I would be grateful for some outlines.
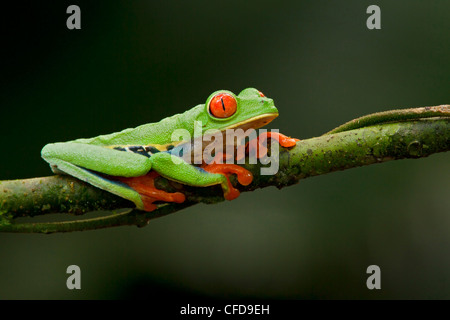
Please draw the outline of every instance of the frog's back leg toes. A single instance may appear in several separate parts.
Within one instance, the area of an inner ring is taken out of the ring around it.
[[[146,175],[138,177],[131,177],[127,178],[121,177],[111,177],[111,179],[120,181],[124,183],[137,192],[141,197],[144,207],[144,211],[153,211],[158,207],[153,203],[159,201],[168,202],[183,203],[186,198],[183,193],[179,192],[170,193],[156,188],[153,180],[159,176],[158,172],[152,171]]]

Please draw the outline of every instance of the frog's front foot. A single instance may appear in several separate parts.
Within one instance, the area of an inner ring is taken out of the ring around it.
[[[281,146],[287,148],[294,147],[300,139],[294,138],[289,137],[283,134],[275,132],[265,132],[261,134],[256,138],[250,141],[245,145],[245,148],[238,149],[236,159],[239,160],[243,158],[246,154],[251,155],[255,155],[258,159],[263,157],[267,155],[268,150],[267,145],[267,139],[273,139],[277,141]]]
[[[232,200],[238,197],[241,193],[235,188],[234,188],[229,179],[229,174],[236,174],[239,183],[245,186],[249,185],[253,181],[253,176],[251,172],[237,165],[233,164],[217,164],[213,163],[202,167],[204,170],[210,173],[222,174],[225,178],[221,185],[224,192],[224,196],[226,200]]]
[[[126,184],[139,193],[139,194],[144,205],[144,210],[149,212],[154,210],[158,208],[153,202],[159,201],[168,202],[183,203],[186,198],[183,193],[179,192],[170,193],[156,188],[154,184],[154,180],[160,175],[154,171],[150,171],[149,173],[143,176],[127,178],[123,177],[114,177],[118,180]]]

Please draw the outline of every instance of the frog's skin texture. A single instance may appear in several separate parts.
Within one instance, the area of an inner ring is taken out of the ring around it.
[[[203,134],[206,130],[213,129],[222,131],[235,128],[256,129],[265,125],[278,116],[278,111],[273,101],[254,88],[247,88],[237,95],[225,90],[216,91],[209,96],[205,104],[198,105],[188,111],[164,119],[159,122],[146,124],[119,132],[87,139],[79,139],[67,142],[48,144],[41,150],[42,157],[48,162],[55,173],[64,173],[75,177],[107,191],[132,201],[138,209],[149,211],[156,209],[155,201],[175,202],[180,203],[186,200],[181,192],[168,193],[154,187],[153,180],[158,174],[168,179],[187,185],[203,187],[220,184],[223,189],[225,198],[232,200],[240,193],[230,185],[227,175],[237,173],[239,182],[245,185],[251,183],[252,177],[248,171],[236,165],[215,164],[200,167],[192,165],[184,161],[173,162],[171,151],[178,145],[187,141],[171,141],[172,134],[175,129],[186,129],[193,137],[195,121],[201,121]],[[295,140],[291,139],[288,144],[295,144]]]

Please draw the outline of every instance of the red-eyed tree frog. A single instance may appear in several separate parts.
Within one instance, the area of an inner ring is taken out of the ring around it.
[[[254,88],[247,88],[237,95],[225,90],[216,91],[209,96],[205,104],[201,104],[183,113],[166,118],[159,122],[146,124],[119,132],[87,139],[79,139],[67,142],[48,144],[41,150],[42,157],[48,162],[55,173],[64,173],[75,177],[102,189],[134,202],[138,209],[149,211],[156,210],[155,201],[183,203],[186,196],[180,192],[171,193],[158,189],[154,185],[154,178],[160,175],[168,179],[187,185],[203,187],[220,184],[226,199],[231,200],[239,196],[239,191],[232,186],[228,178],[228,174],[237,174],[239,183],[246,186],[252,182],[252,174],[236,164],[214,164],[196,166],[184,161],[173,161],[174,150],[187,141],[172,141],[172,133],[177,129],[184,129],[193,134],[195,121],[202,123],[202,133],[214,128],[223,132],[227,129],[250,128],[257,129],[267,124],[279,115],[273,101]],[[293,147],[298,140],[280,134],[272,136],[284,147]]]

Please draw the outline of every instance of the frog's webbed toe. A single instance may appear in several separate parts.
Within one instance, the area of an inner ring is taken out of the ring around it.
[[[297,141],[300,141],[300,139],[294,138],[289,137],[283,134],[276,132],[265,132],[260,134],[257,138],[250,141],[246,145],[246,153],[249,155],[254,155],[257,159],[262,158],[267,155],[268,150],[267,145],[267,141],[269,138],[277,141],[281,146],[286,148],[290,148],[295,146]],[[242,153],[240,156],[242,157]],[[239,158],[239,152],[238,155]]]
[[[251,172],[240,166],[233,164],[210,164],[203,167],[204,170],[210,173],[221,174],[225,177],[224,183],[222,183],[222,187],[224,191],[224,196],[226,200],[232,200],[238,197],[240,194],[239,190],[233,187],[229,179],[229,174],[236,174],[239,183],[245,186],[249,185],[253,181],[253,176]]]
[[[154,180],[160,175],[154,171],[150,171],[149,173],[143,176],[127,178],[123,177],[115,177],[115,179],[120,181],[126,184],[140,194],[143,203],[145,211],[152,211],[158,208],[154,202],[160,201],[167,202],[183,203],[186,198],[184,194],[180,192],[169,193],[163,190],[157,189],[154,184]]]

